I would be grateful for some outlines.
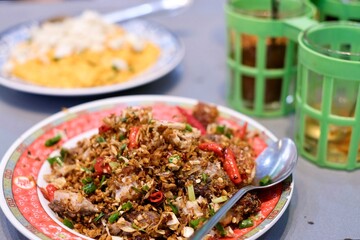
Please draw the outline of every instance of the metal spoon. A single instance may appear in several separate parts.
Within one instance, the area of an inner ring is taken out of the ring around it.
[[[193,0],[158,0],[131,7],[112,12],[103,14],[102,17],[106,22],[111,23],[117,23],[145,16],[159,13],[172,12],[172,13],[181,11],[192,4]],[[62,21],[68,17],[66,16],[56,16],[45,20],[45,22],[58,22]]]
[[[103,17],[107,22],[111,23],[115,23],[124,21],[152,14],[175,10],[177,11],[191,5],[194,0],[161,0],[159,1],[155,1],[143,4],[113,12],[103,15]]]
[[[256,170],[256,174],[252,185],[249,185],[242,188],[230,199],[200,228],[188,239],[192,240],[201,240],[219,221],[244,194],[250,190],[259,189],[270,187],[286,179],[292,172],[296,164],[298,156],[296,147],[293,141],[288,138],[283,138],[271,144],[260,154],[256,160],[257,165]],[[260,180],[267,176],[269,176],[272,182],[271,184],[264,186],[260,186]]]

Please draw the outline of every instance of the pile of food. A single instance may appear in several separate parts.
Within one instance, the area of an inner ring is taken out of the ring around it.
[[[86,11],[81,15],[76,17],[44,22],[40,26],[32,28],[30,32],[30,38],[26,41],[20,43],[13,48],[11,50],[8,62],[4,64],[3,71],[7,75],[16,77],[35,84],[49,87],[70,88],[76,88],[100,86],[124,82],[153,65],[158,59],[160,52],[159,47],[143,38],[134,34],[127,32],[118,25],[107,23],[97,13],[90,11]]]
[[[65,225],[87,236],[98,239],[186,239],[209,218],[240,188],[251,183],[255,173],[255,157],[267,146],[257,133],[248,131],[246,122],[243,126],[230,124],[220,117],[217,107],[199,102],[193,109],[188,110],[178,106],[173,106],[177,121],[154,120],[151,107],[128,107],[119,115],[111,115],[103,119],[103,124],[99,128],[98,134],[78,142],[76,147],[69,149],[59,147],[59,155],[48,158],[52,173],[44,176],[48,185],[41,189],[45,198],[49,200],[49,206],[57,215]],[[253,191],[245,195],[227,214],[208,235],[207,240],[225,236],[232,236],[233,229],[252,226],[252,219],[260,211],[261,201]],[[56,145],[61,138],[58,136],[45,142],[49,146]]]

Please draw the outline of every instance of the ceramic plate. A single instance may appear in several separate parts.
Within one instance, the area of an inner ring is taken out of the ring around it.
[[[149,83],[156,80],[165,75],[175,68],[183,58],[185,49],[182,43],[173,33],[161,26],[147,21],[137,19],[122,23],[121,26],[128,32],[133,33],[151,41],[160,47],[161,53],[157,62],[151,67],[128,81],[121,83],[112,85],[83,88],[70,88],[70,89],[46,87],[29,83],[17,78],[10,78],[1,72],[3,66],[7,60],[11,48],[21,41],[28,39],[29,33],[32,26],[40,24],[37,22],[17,25],[1,33],[0,34],[0,84],[6,87],[25,92],[47,95],[60,96],[78,96],[102,94],[125,90]]]
[[[61,143],[67,147],[73,145],[79,140],[96,132],[101,123],[103,117],[111,113],[118,113],[127,106],[153,106],[154,119],[170,119],[171,109],[178,105],[189,108],[196,104],[196,100],[177,97],[150,95],[144,96],[135,96],[111,98],[80,105],[58,113],[35,125],[21,136],[8,150],[1,162],[0,169],[0,194],[1,208],[10,222],[23,234],[30,239],[90,239],[66,227],[59,221],[51,210],[37,186],[46,186],[42,176],[49,168],[46,158],[54,149],[44,146],[45,140],[60,132],[65,132],[66,136]],[[263,217],[255,221],[255,225],[251,228],[234,230],[240,239],[256,239],[276,223],[289,204],[293,191],[293,180],[290,176],[286,181],[262,192],[259,196],[262,200],[261,213]],[[278,139],[271,132],[257,122],[246,116],[224,107],[218,106],[221,116],[240,125],[247,122],[249,131],[257,131],[261,133],[268,144]]]

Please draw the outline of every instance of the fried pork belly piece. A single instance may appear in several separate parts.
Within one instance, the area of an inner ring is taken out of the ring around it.
[[[68,216],[71,217],[75,217],[77,213],[78,214],[85,215],[90,215],[95,213],[98,212],[98,208],[83,196],[79,193],[76,193],[64,190],[58,190],[54,192],[54,199],[53,201],[49,203],[49,206],[52,210],[60,215]]]
[[[193,111],[193,115],[205,128],[211,123],[215,122],[219,114],[217,107],[207,104],[199,102],[196,106],[195,106]]]
[[[155,132],[156,131],[163,136],[166,141],[172,144],[178,148],[179,149],[187,150],[190,149],[191,145],[195,144],[198,140],[201,135],[201,133],[198,129],[194,128],[193,127],[191,131],[186,130],[187,126],[185,123],[168,122],[164,121],[156,121],[154,124],[155,128]]]
[[[260,199],[258,198],[256,194],[252,193],[248,193],[238,201],[235,206],[232,207],[231,211],[228,211],[226,215],[221,219],[220,223],[226,226],[232,223],[238,223],[243,220],[248,218],[250,216],[255,214],[260,211],[261,203]]]

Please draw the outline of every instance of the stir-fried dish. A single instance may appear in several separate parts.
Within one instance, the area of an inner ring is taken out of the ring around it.
[[[77,143],[76,147],[69,149],[62,148],[58,156],[49,157],[48,160],[51,165],[51,174],[43,176],[49,185],[41,189],[45,198],[50,201],[49,206],[67,227],[74,229],[80,233],[96,239],[186,239],[209,218],[240,188],[251,183],[255,173],[255,157],[267,146],[257,133],[249,132],[246,123],[240,126],[222,121],[216,106],[199,103],[191,111],[178,106],[174,108],[174,112],[181,121],[166,121],[153,118],[151,107],[136,108],[130,107],[124,109],[120,115],[111,115],[103,119],[103,124],[98,128],[98,133]],[[215,239],[225,236],[231,236],[235,228],[252,226],[251,218],[259,212],[261,203],[255,192],[250,192],[245,195],[227,214],[208,235],[206,239]],[[49,146],[57,144],[59,138],[46,141]]]
[[[159,59],[160,51],[158,46],[143,36],[139,36],[127,31],[118,25],[105,22],[97,12],[86,11],[81,16],[65,18],[60,20],[44,22],[37,27],[31,28],[28,39],[19,43],[11,49],[8,60],[4,65],[2,69],[4,73],[38,85],[61,88],[77,88],[101,86],[119,83],[127,81],[154,64]]]

